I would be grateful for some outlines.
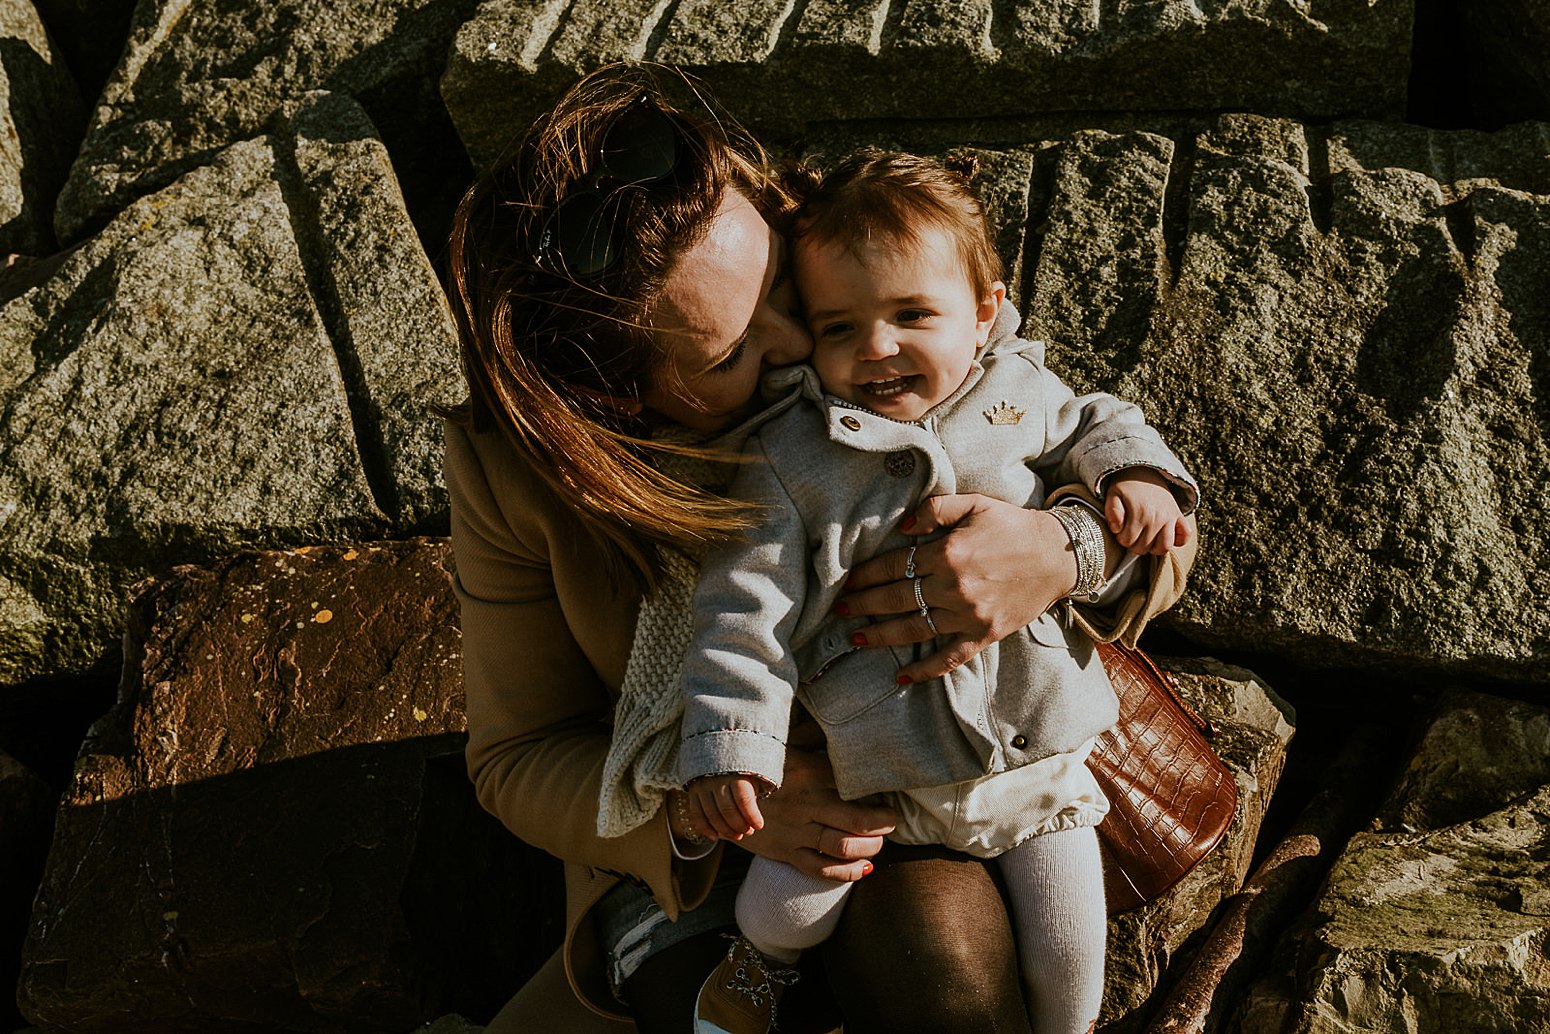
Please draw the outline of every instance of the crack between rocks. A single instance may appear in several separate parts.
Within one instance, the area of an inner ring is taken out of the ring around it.
[[[782,18],[773,35],[769,57],[773,58],[785,54],[792,45],[792,40],[797,31],[809,5],[809,0],[789,0]]]
[[[1022,250],[1022,273],[1019,286],[1024,313],[1032,311],[1037,284],[1036,277],[1050,211],[1053,205],[1054,177],[1062,145],[1039,149],[1033,153],[1026,196]]]
[[[886,5],[877,35],[877,54],[886,49],[891,49],[896,43],[907,5],[905,0],[890,0]]]
[[[568,0],[551,0],[535,18],[533,32],[519,51],[518,64],[526,68],[536,68],[543,56],[549,52],[552,43],[558,37],[560,29],[567,19],[571,8]]]
[[[1333,193],[1329,146],[1331,126],[1322,124],[1305,124],[1303,128],[1308,158],[1308,185],[1305,189],[1311,221],[1321,235],[1327,235],[1332,227]]]
[[[644,56],[649,60],[656,60],[670,30],[681,0],[666,0],[657,5],[658,19],[648,35],[644,48]]]
[[[399,494],[387,460],[388,452],[379,421],[375,419],[369,385],[355,348],[337,283],[328,260],[317,205],[303,183],[303,175],[297,160],[295,141],[284,129],[278,129],[269,136],[278,182],[287,211],[307,285],[324,325],[344,387],[362,472],[377,508],[391,521],[400,516]]]
[[[1168,177],[1164,189],[1160,222],[1163,241],[1163,259],[1166,265],[1166,288],[1171,291],[1176,284],[1182,269],[1184,252],[1187,244],[1189,224],[1192,180],[1198,148],[1197,135],[1185,133],[1174,139],[1173,153],[1169,161]]]
[[[1467,264],[1473,265],[1477,249],[1476,230],[1476,220],[1470,195],[1465,196],[1443,206],[1444,226],[1449,237]]]

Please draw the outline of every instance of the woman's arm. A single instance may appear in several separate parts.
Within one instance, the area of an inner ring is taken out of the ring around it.
[[[665,816],[659,816],[623,837],[601,838],[595,830],[603,767],[609,745],[612,697],[564,610],[548,540],[574,526],[498,435],[471,436],[459,427],[448,427],[445,473],[452,504],[452,538],[456,567],[454,587],[461,604],[465,693],[469,734],[466,761],[480,802],[521,839],[566,861],[643,878],[669,912],[696,902],[708,886],[717,855],[700,862],[681,862],[673,855]],[[600,569],[593,583],[595,610],[589,632],[595,649],[610,636],[620,637],[627,648],[634,608],[610,597]]]

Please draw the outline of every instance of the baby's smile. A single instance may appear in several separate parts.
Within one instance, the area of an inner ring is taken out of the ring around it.
[[[910,389],[920,379],[920,375],[905,375],[889,379],[872,381],[862,385],[862,389],[869,395],[878,398],[889,398]]]

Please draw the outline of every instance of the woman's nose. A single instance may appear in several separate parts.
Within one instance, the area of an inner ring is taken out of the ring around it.
[[[805,361],[810,357],[813,345],[812,338],[805,322],[785,313],[780,313],[771,322],[772,343],[766,352],[765,361],[769,366],[782,366]]]

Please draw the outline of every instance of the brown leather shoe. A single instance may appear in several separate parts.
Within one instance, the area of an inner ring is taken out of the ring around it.
[[[695,1034],[767,1034],[774,1029],[776,1006],[786,986],[795,981],[796,973],[789,969],[775,969],[747,939],[740,936],[734,938],[726,956],[712,972],[701,989],[696,1004]]]

